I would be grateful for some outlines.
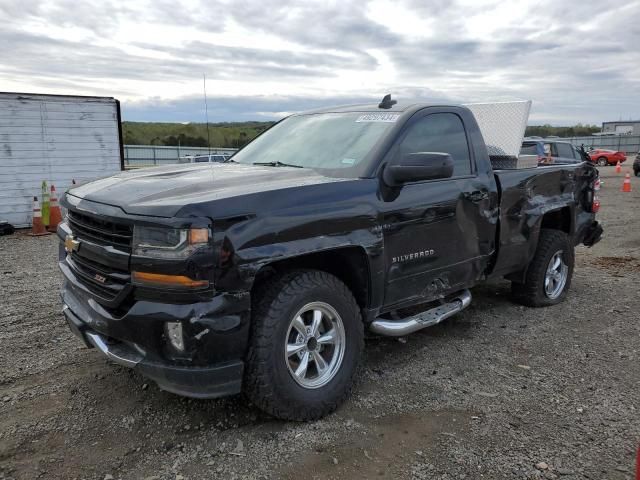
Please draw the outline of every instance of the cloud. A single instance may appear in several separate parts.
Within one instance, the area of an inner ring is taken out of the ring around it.
[[[533,99],[532,123],[592,123],[640,115],[639,1],[605,0],[595,3],[576,0],[556,1],[440,0],[378,0],[356,1],[202,0],[131,0],[125,3],[105,0],[30,2],[6,0],[0,4],[0,44],[5,46],[0,62],[0,91],[110,95],[122,100],[124,119],[202,121],[202,73],[207,75],[211,121],[277,118],[284,113],[338,103],[375,101],[389,91],[402,100],[473,101]]]
[[[265,70],[276,73],[297,72],[301,75],[314,74],[320,74],[331,75],[332,69],[341,68],[354,69],[361,68],[376,68],[376,59],[365,52],[358,52],[354,54],[342,54],[311,52],[300,52],[281,50],[231,46],[222,45],[211,42],[196,41],[187,42],[183,47],[160,47],[146,43],[133,44],[145,49],[155,50],[185,59],[197,60],[202,63],[212,63],[225,68],[251,67],[257,70]]]

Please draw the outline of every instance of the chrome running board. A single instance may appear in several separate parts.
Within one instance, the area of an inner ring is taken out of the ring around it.
[[[464,290],[447,303],[438,306],[420,313],[414,316],[398,320],[393,320],[378,318],[370,324],[370,329],[375,333],[380,335],[398,337],[405,336],[427,327],[435,325],[450,317],[466,308],[471,302],[471,294],[468,290]]]

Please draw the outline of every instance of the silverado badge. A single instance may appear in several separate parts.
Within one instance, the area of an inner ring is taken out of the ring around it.
[[[74,251],[78,251],[80,245],[80,241],[76,240],[73,236],[74,235],[66,235],[64,244],[65,250],[69,253],[70,253]]]
[[[392,257],[392,263],[403,262],[407,261],[420,259],[428,257],[435,255],[435,251],[433,249],[430,249],[411,253],[397,256],[398,257]]]

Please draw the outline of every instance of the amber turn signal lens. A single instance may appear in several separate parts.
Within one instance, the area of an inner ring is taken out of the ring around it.
[[[195,280],[185,276],[160,274],[134,271],[132,274],[134,282],[145,285],[152,286],[178,287],[181,288],[197,288],[206,287],[210,284],[208,280]]]
[[[193,228],[189,230],[189,243],[192,244],[207,243],[209,239],[209,233],[208,229],[204,228]]]

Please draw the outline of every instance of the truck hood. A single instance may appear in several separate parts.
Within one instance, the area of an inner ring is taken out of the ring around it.
[[[266,191],[341,181],[340,179],[323,176],[311,169],[304,168],[257,166],[234,163],[218,164],[174,165],[125,172],[85,184],[69,190],[68,194],[82,199],[119,207],[127,214],[172,217],[184,206]]]

